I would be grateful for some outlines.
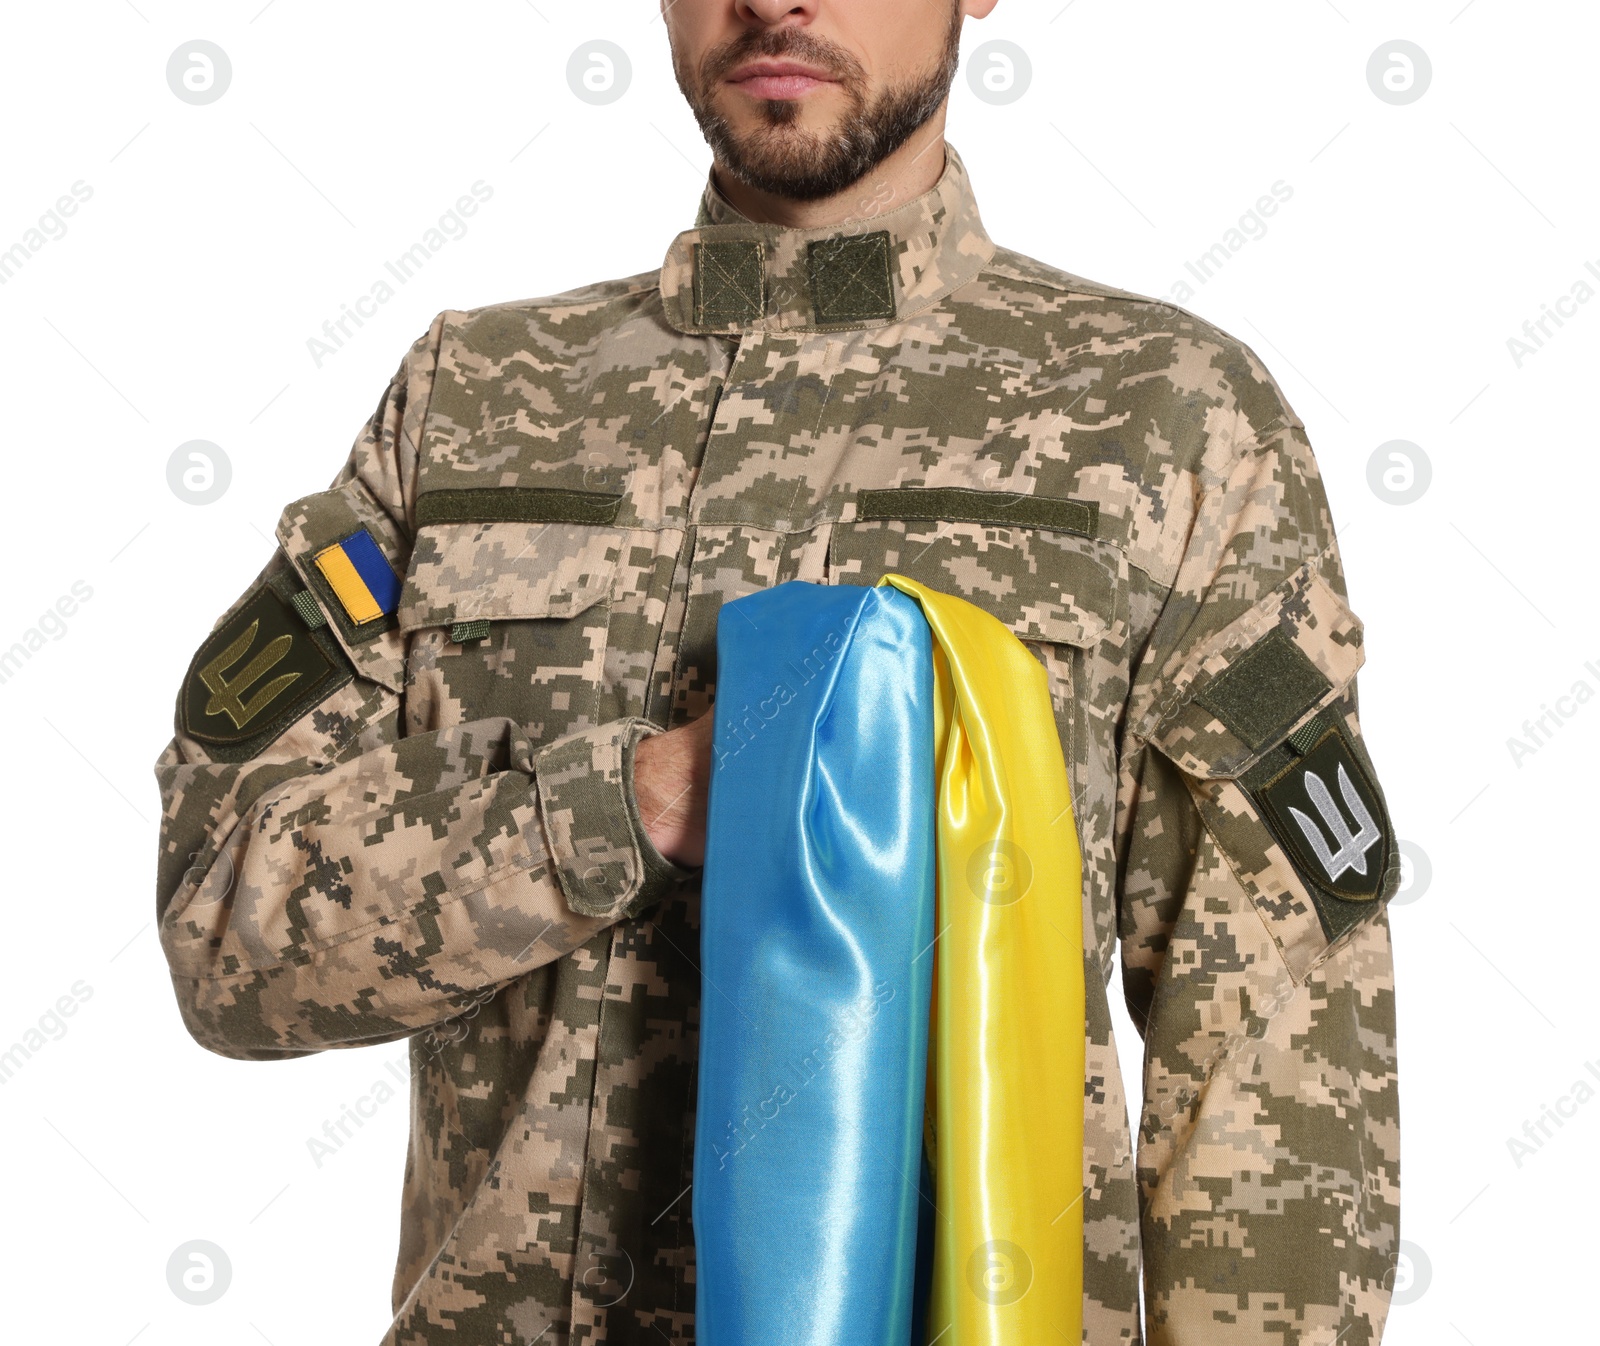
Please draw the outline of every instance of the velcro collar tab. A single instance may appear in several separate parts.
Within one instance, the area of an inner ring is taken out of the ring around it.
[[[981,222],[964,164],[948,142],[943,174],[929,191],[889,210],[893,198],[865,197],[858,215],[843,224],[808,229],[751,221],[739,213],[708,178],[695,227],[679,233],[668,251],[659,277],[664,313],[671,326],[684,333],[735,334],[751,331],[867,329],[920,313],[974,277],[996,251]]]

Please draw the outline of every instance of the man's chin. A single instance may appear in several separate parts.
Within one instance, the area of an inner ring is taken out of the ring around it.
[[[723,155],[723,167],[734,179],[749,187],[795,201],[821,200],[848,188],[860,177],[851,178],[848,171],[826,163],[827,154],[826,143],[804,135],[772,137],[770,131],[758,147],[745,142],[737,155]]]
[[[702,130],[718,161],[735,181],[758,191],[797,201],[819,201],[851,189],[901,145],[932,115],[948,92],[948,76],[936,74],[909,88],[883,90],[873,98],[862,85],[845,82],[811,92],[800,99],[753,100],[724,88],[714,95],[709,108],[691,100]]]
[[[841,87],[834,84],[817,88],[799,98],[785,99],[760,99],[731,90],[716,101],[715,109],[732,132],[743,143],[756,136],[787,134],[824,139],[837,134],[852,103]]]
[[[806,121],[777,124],[757,124],[746,127],[730,126],[730,138],[738,150],[737,159],[754,165],[814,165],[826,154],[826,147],[838,141],[841,131],[837,118],[813,123]]]

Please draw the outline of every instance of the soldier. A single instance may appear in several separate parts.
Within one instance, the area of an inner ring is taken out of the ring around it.
[[[332,486],[285,509],[274,556],[197,652],[178,697],[175,737],[161,759],[160,933],[185,1025],[212,1052],[261,1062],[407,1038],[413,1111],[389,1343],[688,1343],[694,1341],[691,1200],[698,1003],[697,924],[717,616],[724,601],[791,579],[865,585],[895,571],[983,605],[1026,643],[1048,672],[1086,860],[1085,1342],[1371,1346],[1381,1335],[1398,1235],[1398,1112],[1388,899],[1398,886],[1397,846],[1355,715],[1363,628],[1349,607],[1327,504],[1303,425],[1252,351],[1190,313],[1071,275],[993,243],[943,121],[964,18],[987,16],[997,0],[677,0],[664,6],[678,80],[715,154],[695,222],[669,242],[661,269],[547,298],[440,313],[404,359]],[[1138,1152],[1133,1152],[1106,998],[1120,951],[1123,996],[1146,1041]]]

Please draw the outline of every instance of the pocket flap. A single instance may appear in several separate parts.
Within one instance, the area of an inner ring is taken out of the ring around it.
[[[899,573],[939,591],[968,599],[1005,623],[1020,639],[1092,647],[1104,637],[1120,592],[1113,569],[1102,558],[1103,545],[1063,531],[946,520],[931,522],[899,519],[835,524],[829,552],[830,581],[838,584],[873,585],[888,573]]]
[[[609,595],[626,534],[624,529],[563,523],[493,522],[427,524],[419,528],[399,604],[399,630],[404,631],[468,621],[574,617]]]
[[[1234,778],[1249,769],[1263,753],[1340,696],[1364,663],[1363,626],[1325,573],[1332,557],[1326,554],[1313,560],[1190,654],[1178,668],[1165,676],[1166,694],[1144,717],[1140,733],[1186,773],[1200,779]]]

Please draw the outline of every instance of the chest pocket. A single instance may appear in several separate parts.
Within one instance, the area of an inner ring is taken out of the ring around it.
[[[1090,536],[1095,520],[1049,509],[1053,502],[1018,511],[1016,496],[1002,496],[992,509],[1032,514],[1028,523],[991,521],[979,492],[943,492],[931,503],[962,518],[872,518],[834,524],[827,554],[830,583],[871,585],[888,573],[900,573],[939,591],[963,597],[997,617],[1030,649],[1047,673],[1055,721],[1072,791],[1085,879],[1085,932],[1107,962],[1114,948],[1114,860],[1111,829],[1118,727],[1127,689],[1121,654],[1127,624],[1128,564],[1120,552]],[[875,512],[914,514],[928,504],[924,492],[873,491]]]
[[[1046,669],[1063,750],[1076,787],[1081,785],[1095,726],[1085,703],[1106,689],[1097,687],[1095,653],[1119,619],[1125,586],[1119,583],[1115,556],[1099,542],[1055,527],[1004,525],[962,519],[875,518],[835,524],[829,544],[828,563],[830,583],[872,585],[888,573],[903,574],[934,589],[965,598],[995,616],[1029,647]],[[876,496],[893,497],[900,492],[876,492]]]
[[[615,578],[626,532],[612,526],[566,522],[494,521],[426,524],[419,527],[397,612],[400,632],[409,640],[406,697],[407,733],[426,732],[477,719],[505,717],[525,727],[536,746],[597,723]]]

